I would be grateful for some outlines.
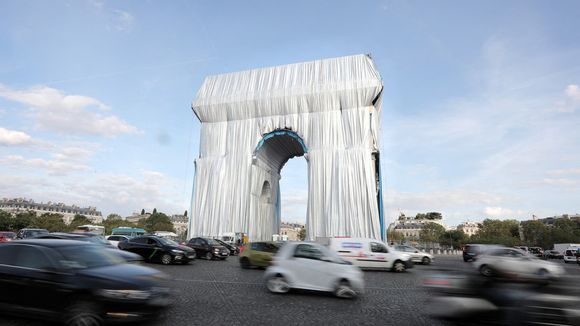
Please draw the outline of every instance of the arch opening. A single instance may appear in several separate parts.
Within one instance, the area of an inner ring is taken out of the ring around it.
[[[256,183],[259,193],[259,204],[254,208],[254,214],[258,217],[249,224],[251,238],[253,234],[259,234],[266,237],[259,240],[271,240],[274,234],[279,234],[281,221],[281,197],[280,188],[281,170],[289,160],[295,157],[299,157],[304,156],[308,153],[308,149],[301,137],[296,133],[290,130],[278,130],[265,134],[256,147],[254,151],[252,163],[252,172],[255,176]]]

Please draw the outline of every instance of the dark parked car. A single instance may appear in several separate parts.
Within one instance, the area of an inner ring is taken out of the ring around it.
[[[122,258],[128,262],[139,262],[143,260],[142,256],[126,251],[120,250],[112,245],[102,237],[94,234],[88,233],[49,233],[45,234],[41,234],[34,239],[65,239],[81,241],[94,244],[103,247],[107,250],[110,250],[111,253],[118,255]]]
[[[554,250],[546,250],[544,253],[544,257],[547,259],[563,259],[564,257],[564,255],[558,251]]]
[[[215,240],[208,238],[198,238],[200,237],[190,239],[186,246],[194,249],[199,257],[203,257],[209,260],[216,258],[220,259],[225,260],[229,255],[228,249]]]
[[[160,262],[166,265],[173,263],[181,263],[186,264],[195,259],[196,255],[196,251],[186,246],[183,246],[171,240],[155,236],[138,236],[118,244],[119,248],[142,256],[146,261],[155,262]]]
[[[237,255],[241,252],[240,251],[239,247],[236,246],[228,243],[219,239],[213,239],[216,241],[220,244],[228,249],[230,256]]]
[[[71,240],[54,240],[33,239],[29,240],[13,241],[0,246],[0,308],[0,312],[26,318],[35,318],[62,322],[69,326],[92,325],[97,326],[111,320],[140,320],[154,318],[170,303],[170,292],[165,275],[156,270],[141,265],[127,264],[117,256],[96,246]]]
[[[4,242],[8,242],[14,240],[16,237],[16,233],[7,231],[0,231],[0,243]]]
[[[43,229],[24,228],[24,229],[19,230],[16,238],[19,239],[33,238],[41,234],[45,234],[50,232],[47,231],[49,230]]]

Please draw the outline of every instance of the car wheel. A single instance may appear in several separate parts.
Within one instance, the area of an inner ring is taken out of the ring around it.
[[[279,274],[269,278],[267,281],[267,287],[270,292],[275,293],[286,293],[290,290],[290,286],[286,280],[282,275]]]
[[[165,265],[167,265],[171,264],[172,260],[172,259],[171,255],[167,254],[164,254],[161,258],[161,263]]]
[[[212,260],[213,256],[211,253],[212,252],[207,252],[205,255],[205,259],[210,260]]]
[[[356,291],[353,290],[348,281],[344,280],[341,280],[338,284],[334,292],[334,295],[340,298],[351,299],[356,297]]]
[[[486,265],[484,265],[480,267],[480,272],[483,276],[490,277],[494,276],[495,273],[493,269],[490,267]]]
[[[98,309],[96,305],[91,303],[81,301],[73,304],[67,308],[67,312],[65,316],[65,325],[70,326],[99,326],[103,324],[103,320],[98,313]]]
[[[422,260],[422,264],[424,265],[428,265],[432,262],[431,261],[429,257],[423,257]]]
[[[245,257],[242,257],[240,260],[240,264],[243,269],[249,269],[251,266],[249,259]]]
[[[567,263],[569,262],[565,260],[564,259],[564,263],[568,264]]]
[[[545,269],[542,269],[538,270],[537,274],[540,280],[545,281],[543,282],[548,282],[550,278],[550,273]]]
[[[400,273],[405,271],[406,269],[406,268],[403,262],[399,260],[398,260],[393,263],[392,271],[393,270],[395,272]]]

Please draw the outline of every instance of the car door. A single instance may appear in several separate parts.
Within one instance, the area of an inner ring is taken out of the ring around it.
[[[301,288],[326,291],[331,289],[331,283],[335,281],[330,278],[329,267],[330,263],[323,261],[324,255],[317,247],[311,244],[300,244],[296,246],[293,256],[293,261],[289,267],[292,271],[292,276],[296,283],[293,286]]]
[[[151,238],[146,238],[146,242],[144,245],[144,251],[146,255],[145,258],[151,261],[156,261],[160,260],[160,257],[165,253],[163,249],[161,244],[157,239]]]
[[[123,245],[124,250],[132,252],[140,255],[145,258],[147,258],[147,250],[146,246],[147,238],[143,237],[138,237],[130,240]]]
[[[388,250],[384,244],[377,242],[370,242],[370,263],[371,267],[383,269],[384,268],[390,268],[390,259],[388,254]]]

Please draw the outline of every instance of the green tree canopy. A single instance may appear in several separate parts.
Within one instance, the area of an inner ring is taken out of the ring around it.
[[[440,244],[456,248],[460,248],[468,241],[469,237],[461,230],[452,230],[448,231],[445,231],[441,236],[439,240]]]
[[[427,223],[426,223],[422,229],[419,234],[420,239],[425,242],[438,242],[441,237],[441,235],[445,233],[445,228],[439,224],[431,222]]]
[[[32,227],[45,229],[51,232],[62,232],[67,230],[68,226],[64,223],[63,219],[63,215],[54,213],[44,213],[36,219],[32,226]]]
[[[170,219],[167,215],[163,213],[159,213],[155,212],[145,219],[143,219],[143,226],[147,232],[162,231],[166,231],[175,232],[173,225],[170,220]]]
[[[119,214],[113,213],[112,213],[108,215],[106,219],[109,220],[122,220],[122,218]]]

